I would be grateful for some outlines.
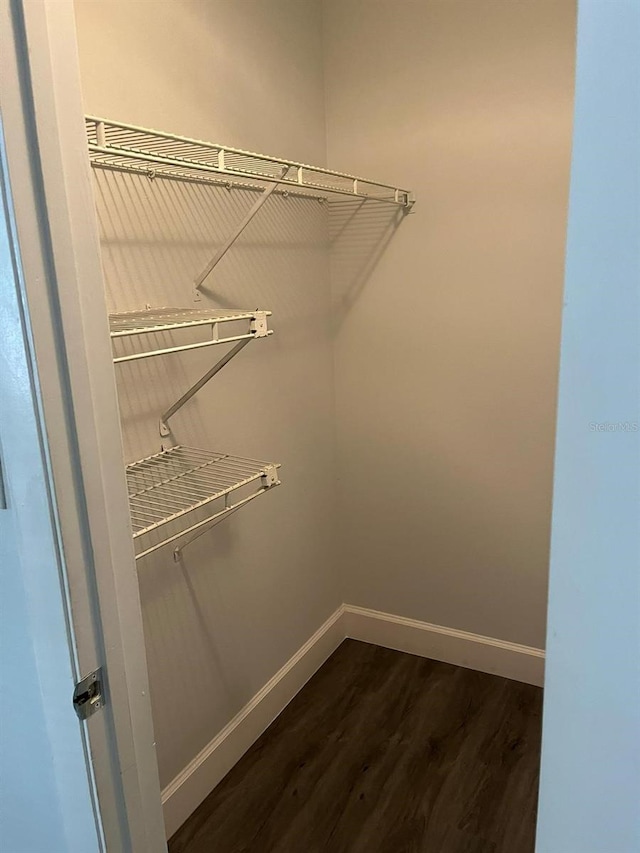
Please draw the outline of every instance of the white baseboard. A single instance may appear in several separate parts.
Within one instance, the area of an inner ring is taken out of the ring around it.
[[[536,685],[543,684],[544,654],[542,650],[466,632],[350,605],[341,605],[298,651],[162,792],[162,798],[167,839],[174,833],[244,754],[346,637]]]
[[[193,760],[182,770],[162,792],[166,837],[170,837],[183,823],[301,689],[345,638],[342,622],[343,608],[341,605],[292,657]]]
[[[345,635],[350,638],[449,663],[539,686],[543,684],[545,654],[543,650],[467,632],[431,624],[360,607],[345,605],[343,618]]]

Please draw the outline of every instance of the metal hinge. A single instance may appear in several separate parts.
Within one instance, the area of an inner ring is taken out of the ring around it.
[[[80,681],[76,684],[73,696],[73,705],[80,720],[86,720],[104,706],[102,667],[98,669]]]

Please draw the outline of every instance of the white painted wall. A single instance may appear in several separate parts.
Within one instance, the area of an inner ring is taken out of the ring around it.
[[[234,146],[320,164],[326,157],[320,3],[316,0],[206,0],[132,0],[75,0],[82,74],[87,110],[99,110],[107,117],[203,139],[215,140]]]
[[[547,665],[540,802],[537,850],[541,853],[629,853],[640,850],[640,247],[640,122],[640,7],[635,0],[581,0],[579,7],[576,98],[561,365],[551,558]]]
[[[333,543],[334,431],[330,298],[326,245],[326,210],[316,202],[273,197],[212,277],[213,299],[217,305],[272,309],[273,337],[252,344],[172,421],[176,441],[282,462],[282,486],[252,504],[185,551],[183,566],[176,566],[169,548],[138,564],[161,781],[165,787],[319,627],[340,602]],[[75,5],[86,111],[111,118],[320,163],[325,160],[320,4],[289,0],[200,3],[192,1],[142,3],[81,0]],[[190,304],[192,279],[254,198],[243,192],[194,187],[100,172],[95,183],[110,309],[125,310],[150,304]],[[220,355],[208,350],[120,366],[117,373],[127,462],[158,451],[157,415]]]
[[[413,187],[419,204],[397,230],[394,210],[336,202],[328,214],[318,203],[273,198],[218,269],[212,295],[216,304],[271,308],[275,336],[253,344],[173,421],[176,440],[282,461],[283,487],[261,499],[186,551],[182,568],[173,563],[170,550],[139,565],[162,785],[170,781],[342,602],[537,647],[543,646],[560,313],[570,144],[575,12],[572,0],[543,0],[533,3],[330,0],[318,0],[222,0],[149,3],[75,0],[86,110],[91,113],[317,163],[321,162]],[[191,278],[252,199],[239,191],[208,190],[99,172],[96,187],[109,305],[114,309],[188,302]],[[157,414],[212,362],[205,351],[117,368],[127,460],[158,450]],[[334,514],[335,473],[339,473],[340,526]],[[339,458],[334,468],[334,432],[337,424]],[[332,242],[330,283],[326,225]]]
[[[347,602],[541,648],[544,635],[559,334],[569,168],[575,27],[574,0],[472,3],[467,0],[326,0],[324,22],[328,165],[382,178],[416,190],[416,211],[403,222],[368,279],[374,248],[391,228],[384,214],[362,211],[336,238],[333,272],[336,309],[335,373],[340,484],[341,550],[347,565]]]

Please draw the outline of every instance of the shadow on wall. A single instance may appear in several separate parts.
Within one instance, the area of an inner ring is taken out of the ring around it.
[[[331,520],[334,475],[331,431],[332,371],[327,223],[329,206],[315,200],[273,195],[211,275],[200,303],[193,303],[193,281],[255,201],[256,193],[238,188],[211,187],[96,170],[94,174],[108,310],[129,311],[146,307],[230,307],[272,310],[273,337],[252,343],[173,419],[171,424],[174,442],[282,462],[287,486],[225,522],[191,545],[177,564],[170,546],[139,560],[138,567],[161,781],[165,787],[245,703],[302,640],[293,630],[270,645],[258,641],[292,606],[310,607],[304,596],[310,578],[321,578],[314,595],[330,601],[330,578],[325,568],[334,564],[332,545],[324,533]],[[115,367],[126,462],[137,460],[160,451],[158,416],[228,349],[222,346],[120,364]],[[291,530],[283,537],[281,519],[286,517]],[[309,488],[309,470],[315,468],[313,488]],[[168,335],[158,336],[157,343],[169,343]],[[123,340],[122,349],[136,345]]]
[[[242,354],[241,361],[269,361],[280,348],[298,348],[299,354],[310,344],[309,323],[318,321],[317,311],[312,311],[309,290],[319,287],[318,272],[326,271],[327,207],[313,199],[273,196],[204,283],[201,302],[194,302],[194,280],[254,202],[256,193],[238,188],[226,189],[96,170],[96,195],[109,311],[128,311],[151,307],[207,307],[273,310],[274,337],[266,347],[264,341],[258,342],[260,360],[253,351]],[[127,462],[159,451],[158,415],[213,363],[210,351],[181,357],[156,358],[124,363],[116,369]],[[190,443],[207,443],[207,426],[197,419],[200,407],[207,414],[205,399],[195,398],[179,416]],[[171,332],[148,336],[147,343],[164,348],[172,342]],[[117,342],[117,355],[136,350],[136,341],[125,339]],[[216,349],[216,359],[225,352],[224,345]],[[320,319],[321,326],[328,321],[328,303],[325,317]],[[220,438],[213,436],[213,446],[220,445]],[[216,380],[216,388],[221,387],[222,377]]]
[[[406,213],[404,209],[397,206],[369,199],[346,199],[329,202],[329,213],[330,268],[332,283],[334,332],[340,327],[394,236]]]
[[[96,197],[109,311],[129,311],[141,308],[207,306],[272,310],[273,337],[252,343],[171,421],[174,442],[282,462],[284,487],[262,502],[259,511],[243,511],[191,545],[177,565],[170,546],[144,558],[138,566],[161,781],[166,786],[268,679],[277,660],[286,659],[302,640],[287,635],[273,655],[255,642],[288,612],[298,609],[313,576],[331,582],[326,567],[335,563],[331,537],[325,533],[334,523],[333,397],[329,273],[333,272],[335,322],[341,322],[359,295],[404,215],[395,205],[353,199],[320,204],[315,198],[273,195],[208,278],[199,303],[193,303],[194,280],[256,200],[255,192],[171,181],[96,170]],[[116,370],[126,461],[137,460],[160,451],[158,416],[227,349],[220,347],[123,363]],[[170,335],[159,335],[156,343],[168,344]],[[282,519],[287,519],[287,536],[282,536]],[[121,341],[123,350],[135,343]]]

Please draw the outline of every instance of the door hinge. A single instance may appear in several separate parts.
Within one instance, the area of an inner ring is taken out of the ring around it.
[[[73,705],[80,720],[85,720],[102,708],[104,704],[102,667],[98,669],[87,676],[76,684],[73,696]]]

